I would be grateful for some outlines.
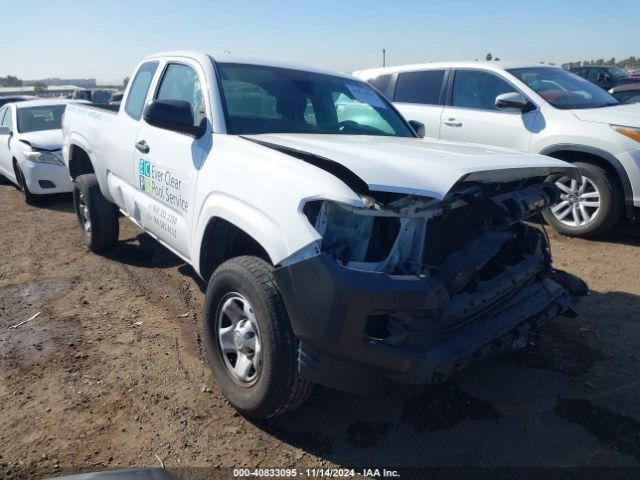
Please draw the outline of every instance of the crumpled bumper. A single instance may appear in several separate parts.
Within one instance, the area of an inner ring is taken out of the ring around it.
[[[388,380],[410,383],[427,383],[436,381],[477,360],[526,345],[530,330],[562,314],[571,312],[576,299],[588,292],[584,282],[566,273],[548,268],[539,263],[523,263],[508,274],[502,285],[495,281],[489,294],[485,291],[452,299],[436,280],[414,276],[401,276],[356,270],[340,266],[324,253],[294,264],[276,269],[276,280],[284,300],[294,333],[301,342],[299,364],[302,373],[317,383],[347,391],[365,391],[383,384]]]

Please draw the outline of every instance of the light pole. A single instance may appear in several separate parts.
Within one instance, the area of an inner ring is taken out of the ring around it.
[[[386,49],[383,48],[382,51],[382,66],[385,67],[386,65]]]

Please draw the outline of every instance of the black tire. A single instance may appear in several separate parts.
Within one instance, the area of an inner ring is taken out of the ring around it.
[[[204,315],[204,340],[209,362],[219,387],[229,402],[244,416],[254,419],[265,419],[279,415],[298,407],[309,397],[313,384],[298,372],[298,343],[292,330],[284,304],[273,277],[273,267],[263,260],[252,256],[243,256],[231,259],[221,265],[212,275],[206,293]],[[233,377],[226,364],[218,340],[217,319],[224,300],[230,295],[242,295],[250,305],[259,328],[262,359],[260,373],[252,385],[242,385]]]
[[[581,174],[593,183],[600,193],[600,209],[591,221],[581,226],[573,226],[563,223],[554,216],[550,209],[546,209],[543,213],[544,218],[548,224],[564,235],[582,237],[592,237],[600,235],[615,225],[621,218],[624,212],[624,201],[618,179],[615,175],[597,165],[591,163],[575,162],[574,165],[579,168]],[[554,177],[550,181],[556,181],[559,177]]]
[[[104,251],[116,244],[119,234],[119,219],[117,207],[106,199],[102,194],[95,174],[85,174],[77,177],[74,182],[73,200],[77,218],[86,243],[90,250],[97,253]],[[89,217],[89,229],[85,228],[85,214]],[[86,212],[81,206],[86,205]]]
[[[21,192],[23,198],[26,204],[33,206],[37,205],[40,199],[40,196],[31,193],[26,185],[26,181],[22,172],[18,164],[16,162],[14,165],[15,173],[19,188]]]
[[[1,173],[0,174],[0,185],[9,185],[11,184],[10,180]]]

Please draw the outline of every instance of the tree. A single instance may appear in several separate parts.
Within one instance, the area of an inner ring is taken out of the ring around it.
[[[491,61],[493,57],[491,53],[487,53],[485,59],[487,61]]]
[[[495,56],[494,61],[500,61],[500,58],[496,57]]]
[[[125,90],[129,82],[129,77],[125,77],[123,80],[123,87]]]
[[[41,82],[36,82],[34,85],[34,91],[36,95],[41,95],[47,92],[47,85]]]
[[[5,87],[18,87],[23,86],[23,81],[16,77],[11,75],[9,75],[5,77],[0,77],[0,86]]]

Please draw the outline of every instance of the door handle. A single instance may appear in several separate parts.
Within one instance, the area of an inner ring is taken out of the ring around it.
[[[462,122],[457,120],[454,118],[450,118],[447,120],[443,121],[444,124],[449,126],[456,127],[460,127],[462,126]]]
[[[136,149],[145,154],[149,153],[150,149],[150,148],[146,141],[144,140],[139,140],[135,145]]]

